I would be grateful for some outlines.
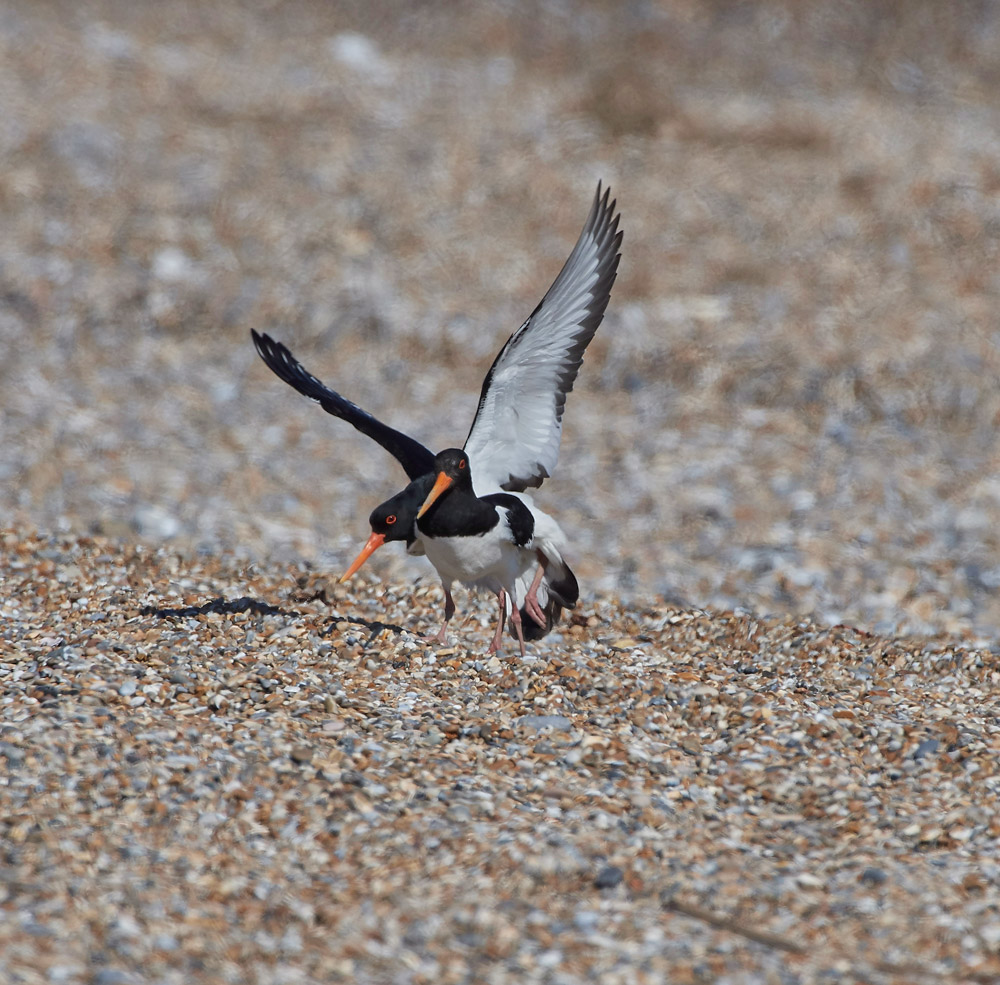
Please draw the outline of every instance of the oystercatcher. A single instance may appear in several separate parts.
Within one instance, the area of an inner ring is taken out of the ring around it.
[[[525,640],[541,639],[556,623],[563,608],[572,608],[580,595],[576,578],[561,556],[565,537],[553,519],[525,502],[525,497],[505,492],[475,496],[466,453],[450,448],[434,458],[439,471],[422,476],[372,511],[369,522],[373,533],[340,581],[347,581],[373,552],[387,542],[406,540],[410,552],[416,537],[441,577],[445,600],[445,618],[439,632],[428,641],[444,642],[448,623],[456,610],[450,587],[456,579],[473,588],[486,588],[496,593],[500,610],[496,633],[487,652],[497,651],[506,614],[506,596],[511,597],[511,625],[523,657]],[[441,505],[436,505],[446,488],[454,484],[457,490]],[[539,566],[530,585],[527,578],[536,560]],[[547,596],[542,604],[536,599],[539,589]]]
[[[511,620],[523,658],[524,654],[524,622],[518,608],[517,590],[533,566],[533,553],[539,563],[538,574],[525,595],[524,609],[545,633],[552,627],[554,608],[575,605],[578,597],[577,580],[562,558],[561,544],[553,541],[554,532],[562,541],[562,532],[551,518],[528,507],[524,500],[509,491],[476,496],[468,456],[462,449],[448,449],[436,456],[437,475],[417,513],[417,528],[423,537],[425,552],[441,577],[448,600],[452,581],[459,580],[473,587],[487,588],[497,595],[499,610],[497,627],[488,652],[498,651],[506,616],[506,597],[511,597]],[[536,516],[545,516],[554,529],[546,539],[539,530],[536,548]],[[535,594],[544,576],[548,598],[546,613],[539,608]],[[443,637],[448,618],[446,605],[446,621],[439,634]],[[560,569],[556,578],[552,567]]]
[[[445,594],[445,621],[435,639],[442,640],[454,608],[449,586],[455,580],[491,588],[499,595],[500,621],[489,651],[497,650],[505,617],[505,594],[513,595],[511,619],[523,653],[523,638],[537,639],[550,630],[563,607],[573,607],[578,597],[577,580],[562,557],[566,539],[555,520],[532,505],[523,491],[549,477],[557,461],[566,396],[572,389],[586,348],[602,320],[616,276],[622,235],[615,203],[599,184],[588,219],[563,269],[526,322],[507,340],[484,379],[477,411],[463,449],[450,449],[436,456],[414,439],[385,425],[305,371],[283,344],[251,331],[259,355],[280,378],[386,448],[400,462],[412,484],[375,510],[370,517],[372,536],[341,580],[348,579],[379,546],[392,540],[405,540],[410,553],[427,553],[441,576]],[[442,486],[450,471],[465,471]],[[539,567],[530,584],[527,579],[537,560]]]

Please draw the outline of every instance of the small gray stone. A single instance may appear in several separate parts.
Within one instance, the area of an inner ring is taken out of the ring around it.
[[[609,889],[617,887],[622,881],[624,877],[624,871],[618,866],[609,865],[601,869],[597,874],[594,881],[595,888],[600,889]]]
[[[572,728],[573,724],[569,718],[561,715],[525,715],[517,720],[517,725],[527,729],[541,730],[548,728],[554,730],[568,730]]]
[[[884,871],[875,867],[868,867],[859,875],[859,882],[872,886],[879,886],[888,881],[888,876]]]

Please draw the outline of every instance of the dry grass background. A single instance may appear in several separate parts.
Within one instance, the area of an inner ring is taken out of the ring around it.
[[[669,810],[654,825],[686,888],[705,905],[727,899],[703,870],[685,868],[684,848],[722,865],[736,885],[751,870],[770,902],[745,909],[744,926],[829,933],[847,910],[859,927],[874,913],[926,963],[906,967],[905,953],[863,965],[866,982],[987,973],[998,958],[996,833],[968,804],[990,811],[997,793],[976,771],[921,774],[927,736],[959,761],[996,757],[995,644],[1000,629],[1000,5],[994,2],[0,3],[0,519],[7,533],[0,647],[14,649],[5,691],[5,740],[37,750],[21,757],[15,835],[31,844],[33,787],[97,769],[89,742],[48,748],[75,728],[126,744],[136,692],[117,675],[138,676],[151,690],[144,728],[169,730],[179,694],[194,694],[190,721],[216,738],[241,716],[264,714],[254,689],[208,704],[237,672],[227,662],[258,661],[251,677],[302,681],[303,703],[335,727],[281,718],[297,743],[315,743],[319,759],[357,732],[351,766],[287,782],[292,807],[306,784],[375,773],[391,800],[399,789],[364,742],[394,742],[391,724],[331,716],[322,697],[332,670],[385,687],[376,655],[383,610],[428,620],[434,585],[424,564],[383,551],[353,595],[334,594],[324,577],[337,573],[364,541],[370,507],[398,489],[403,474],[381,451],[274,379],[252,351],[250,327],[284,339],[313,373],[436,450],[464,438],[484,371],[509,332],[529,313],[568,255],[599,178],[613,186],[623,215],[624,253],[610,308],[568,404],[561,463],[538,497],[571,534],[585,599],[582,622],[538,650],[542,662],[503,670],[459,658],[452,669],[384,643],[440,718],[453,674],[498,701],[520,673],[520,699],[491,712],[515,729],[518,714],[554,713],[605,740],[650,734],[622,691],[605,707],[593,661],[624,664],[625,651],[677,688],[666,700],[675,739],[647,751],[666,773],[716,790],[713,769],[732,738],[698,686],[726,691],[745,662],[754,619],[746,614],[708,619],[710,659],[663,628],[663,616],[697,606],[775,614],[758,649],[768,673],[781,674],[785,622],[819,636],[790,688],[796,706],[775,704],[765,675],[746,700],[776,710],[746,728],[794,737],[814,713],[823,729],[792,769],[795,789],[819,785],[827,744],[850,765],[830,802],[868,803],[856,790],[878,788],[871,810],[902,819],[886,841],[876,824],[852,860],[859,865],[886,851],[894,895],[874,905],[807,881],[848,854],[852,832],[840,820],[789,868],[806,882],[779,883],[787,858],[751,833],[712,856],[720,816],[737,825],[761,804],[751,786],[706,818],[686,814],[685,845],[669,845],[679,820]],[[395,941],[377,960],[344,952],[313,966],[219,904],[210,918],[230,949],[156,963],[158,980],[662,981],[663,965],[588,943],[599,958],[575,971],[536,959],[554,949],[536,934],[533,962],[477,965],[451,950],[456,909],[442,908],[438,965]],[[16,888],[3,897],[20,963],[8,961],[10,981],[142,979],[143,951],[113,944],[61,966],[41,959],[47,871],[31,853],[8,856],[6,874],[40,879],[31,920]],[[788,968],[695,928],[668,926],[671,947],[688,938],[714,958],[686,956],[682,980],[858,980],[847,936]],[[136,602],[238,595],[258,587],[284,607],[285,620],[214,622],[187,635],[132,622]],[[807,670],[843,660],[855,682],[878,665],[880,696],[861,707],[850,738],[828,705],[846,685]],[[548,811],[544,786],[531,785],[537,755],[559,764],[550,783],[583,783],[560,758],[517,737],[501,766],[527,777],[517,803]],[[321,580],[338,626],[331,643],[321,605],[296,622],[287,567]],[[614,826],[606,848],[628,876],[623,884],[669,890],[638,862],[640,847]],[[452,817],[454,835],[489,843],[521,809],[501,807],[477,834]],[[594,768],[657,787],[657,775],[624,757]],[[193,660],[208,681],[200,693],[167,676],[172,660]],[[211,836],[194,813],[172,847],[183,858]],[[554,698],[564,661],[599,694]],[[818,809],[814,799],[769,806],[778,829]],[[107,889],[115,867],[98,867],[60,898]],[[589,860],[593,831],[585,811],[564,836]],[[124,797],[88,801],[80,815],[99,828]],[[281,862],[293,838],[280,824],[257,832]],[[544,912],[560,941],[564,895],[549,884]],[[46,801],[44,832],[56,832],[71,806]],[[262,725],[254,762],[285,755]],[[850,622],[868,643],[841,646],[840,631],[815,628]],[[215,755],[181,729],[178,757]],[[167,882],[209,920],[182,872]],[[446,786],[436,752],[408,753]],[[103,610],[118,620],[102,639],[86,620]],[[605,897],[617,920],[639,920],[630,903]],[[900,761],[911,763],[912,788],[893,795]],[[283,916],[325,936],[297,902]],[[510,916],[511,932],[528,938],[531,914]],[[68,712],[87,698],[125,710]],[[375,824],[364,803],[342,823]],[[351,618],[376,620],[363,646]],[[276,665],[291,637],[305,654]],[[951,894],[934,902],[937,863]],[[159,838],[174,822],[150,807]],[[898,742],[870,769],[869,749]],[[476,777],[475,756],[453,768]]]

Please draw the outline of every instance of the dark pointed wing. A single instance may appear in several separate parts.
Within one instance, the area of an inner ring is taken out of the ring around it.
[[[285,345],[272,339],[269,335],[250,330],[257,352],[269,368],[281,379],[303,395],[318,402],[326,412],[345,421],[379,444],[399,461],[409,479],[413,480],[434,470],[434,456],[427,448],[414,439],[390,427],[325,385],[305,370]]]
[[[477,412],[464,447],[469,456],[478,495],[493,489],[520,491],[539,484],[551,474],[557,462],[566,396],[572,389],[586,349],[601,322],[614,284],[620,257],[618,251],[622,238],[615,201],[610,201],[610,188],[603,193],[599,182],[592,208],[576,245],[559,275],[528,320],[512,335],[498,355],[484,381]]]

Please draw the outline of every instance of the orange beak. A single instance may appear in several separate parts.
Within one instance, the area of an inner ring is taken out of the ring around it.
[[[346,572],[338,581],[342,583],[346,581],[359,569],[372,553],[385,543],[385,534],[377,533],[373,532],[357,557]]]
[[[421,518],[434,502],[448,489],[452,486],[454,480],[442,471],[438,475],[433,487],[418,511],[417,518]]]

